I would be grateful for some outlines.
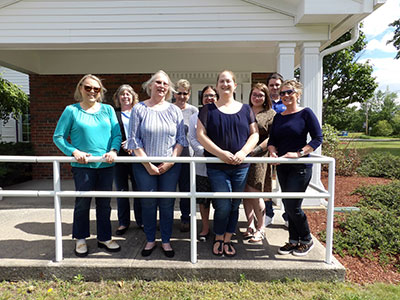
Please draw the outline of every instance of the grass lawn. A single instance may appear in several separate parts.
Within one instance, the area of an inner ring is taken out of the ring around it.
[[[4,282],[0,283],[0,299],[11,299],[15,300],[24,299],[117,299],[199,299],[203,300],[212,299],[250,299],[254,300],[263,299],[285,300],[289,299],[298,300],[318,299],[323,300],[362,300],[373,299],[386,300],[400,299],[400,286],[380,283],[364,285],[338,282],[303,282],[299,281],[277,282],[268,282],[256,283],[243,278],[237,282],[221,282],[211,281],[207,282],[191,281],[156,281],[150,282],[138,280],[126,281],[85,282],[83,278],[76,276],[73,281],[55,281]]]
[[[389,152],[394,155],[399,156],[400,156],[400,141],[384,141],[386,142],[378,141],[354,141],[348,140],[350,141],[341,141],[340,143],[340,147],[343,148],[355,148],[360,150],[364,150],[366,152]]]

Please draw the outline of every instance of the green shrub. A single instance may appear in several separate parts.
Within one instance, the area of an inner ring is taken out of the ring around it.
[[[393,128],[391,124],[386,120],[380,120],[382,121],[378,121],[377,123],[372,129],[371,135],[376,136],[390,136],[393,132]]]
[[[363,158],[361,164],[357,169],[357,173],[363,176],[372,177],[379,177],[396,179],[400,179],[400,157],[393,155],[388,152],[371,152]]]
[[[331,157],[335,158],[336,164],[336,170],[335,174],[342,176],[351,176],[355,174],[356,170],[359,165],[361,161],[361,155],[359,150],[353,149],[348,148],[347,146],[342,149],[339,148],[339,139],[337,134],[337,130],[332,126],[328,124],[324,124],[322,127],[323,135],[322,154]],[[322,171],[328,171],[328,165],[322,165]]]
[[[4,187],[14,184],[26,181],[32,179],[32,163],[23,163],[5,162],[0,164],[0,178],[1,186]],[[33,148],[32,144],[28,143],[8,143],[2,142],[0,145],[0,155],[26,155],[24,156],[34,155]]]
[[[400,272],[400,181],[394,181],[387,185],[378,185],[361,187],[353,192],[362,196],[362,200],[357,204],[361,207],[359,212],[354,211],[344,215],[336,216],[337,227],[334,233],[334,251],[342,256],[348,254],[353,256],[364,257],[368,256],[373,257],[372,254],[378,254],[380,262],[386,264],[394,264]],[[323,238],[324,233],[320,234]]]

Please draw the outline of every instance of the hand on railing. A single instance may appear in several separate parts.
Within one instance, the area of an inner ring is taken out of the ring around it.
[[[87,164],[88,162],[87,156],[88,157],[92,156],[91,155],[91,154],[81,151],[77,149],[75,150],[74,150],[72,154],[77,161],[78,163],[83,164]]]

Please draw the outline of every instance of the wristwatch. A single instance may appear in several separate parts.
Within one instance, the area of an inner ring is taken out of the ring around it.
[[[305,151],[301,149],[301,150],[298,151],[299,155],[299,157],[302,157],[306,155]]]

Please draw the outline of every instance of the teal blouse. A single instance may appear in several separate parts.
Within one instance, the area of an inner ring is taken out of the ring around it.
[[[95,156],[101,156],[113,149],[119,151],[122,139],[120,129],[114,109],[109,105],[100,103],[100,109],[94,113],[89,113],[81,108],[80,103],[76,103],[66,107],[61,116],[58,122],[53,136],[53,140],[56,145],[65,155],[70,156],[77,149]],[[93,162],[86,164],[81,164],[74,162],[70,164],[74,167],[103,168],[113,166],[113,164],[102,162]],[[68,140],[69,136],[70,142]]]

